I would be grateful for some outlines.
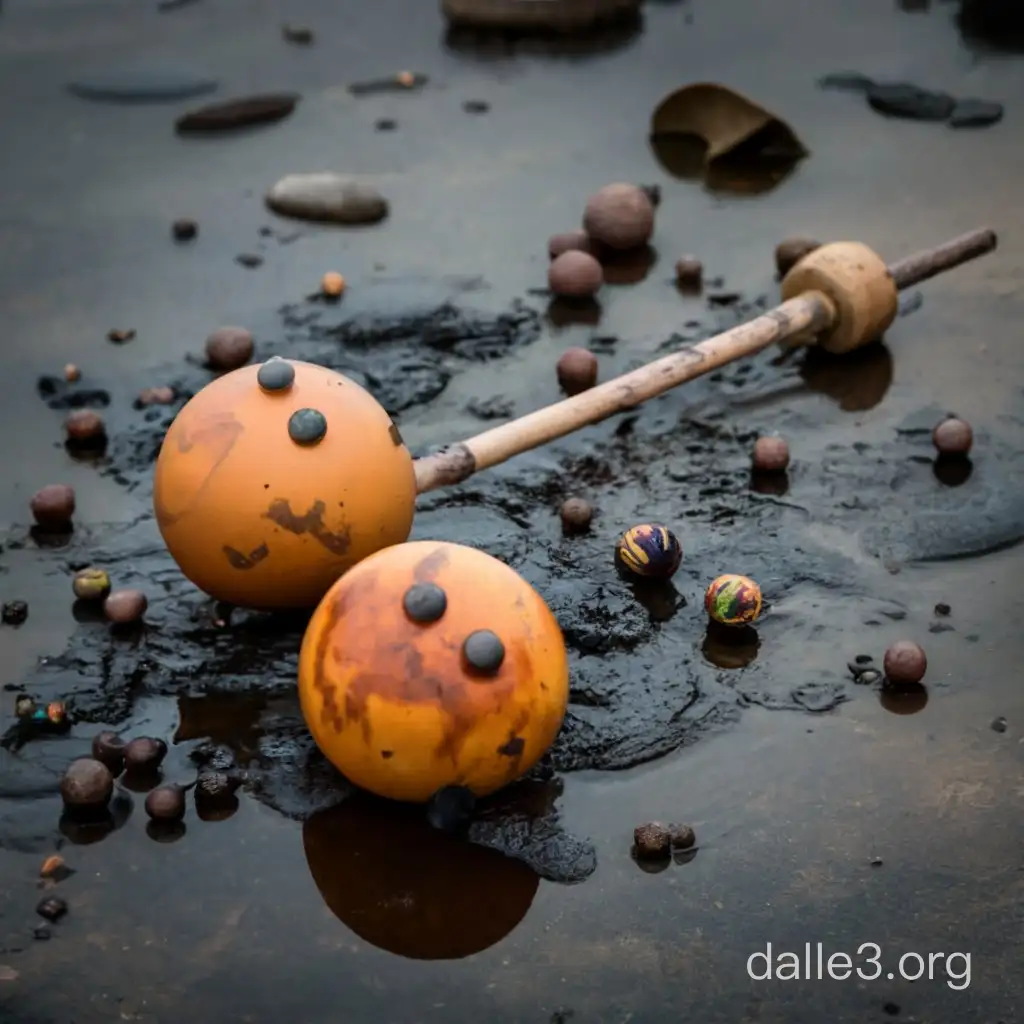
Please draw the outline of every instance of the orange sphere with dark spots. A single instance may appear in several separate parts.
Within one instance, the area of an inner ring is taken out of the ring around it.
[[[352,783],[385,798],[422,803],[445,786],[464,786],[479,797],[496,791],[526,773],[549,750],[562,724],[568,701],[569,681],[566,647],[556,619],[537,592],[506,564],[478,550],[450,543],[423,541],[393,546],[362,561],[331,588],[310,620],[299,657],[299,693],[305,721],[322,752]]]
[[[232,605],[261,609],[314,607],[340,575],[369,554],[407,539],[413,522],[416,488],[412,458],[391,418],[369,393],[353,381],[323,366],[274,358],[264,364],[244,366],[213,381],[186,403],[168,430],[156,463],[153,500],[158,525],[169,551],[186,577],[207,594]]]

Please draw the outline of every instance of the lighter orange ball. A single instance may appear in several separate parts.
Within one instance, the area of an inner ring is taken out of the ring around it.
[[[346,282],[344,277],[339,273],[332,271],[324,274],[321,283],[321,290],[324,295],[331,297],[340,297],[346,289]]]
[[[393,546],[362,561],[331,588],[310,620],[299,657],[299,694],[304,718],[320,750],[349,781],[384,798],[423,803],[445,786],[463,786],[479,797],[495,792],[525,774],[551,747],[562,725],[568,701],[569,675],[565,644],[557,620],[537,592],[510,567],[479,550],[451,543],[420,541]]]

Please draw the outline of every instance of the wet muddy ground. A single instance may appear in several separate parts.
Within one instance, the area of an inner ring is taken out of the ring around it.
[[[643,28],[564,54],[446,39],[434,6],[201,2],[170,11],[96,3],[7,3],[0,21],[0,115],[20,139],[0,200],[6,369],[0,388],[7,440],[0,492],[0,596],[29,602],[25,625],[2,628],[6,729],[17,692],[68,701],[78,721],[71,735],[0,752],[0,1010],[14,1022],[157,1021],[372,1020],[644,1021],[685,1014],[712,1020],[1009,1021],[1018,992],[1023,706],[1019,693],[1022,386],[1018,172],[1024,152],[1014,126],[1024,64],[960,37],[949,4],[913,11],[876,0],[851,15],[846,4],[647,4]],[[506,559],[539,589],[560,619],[571,654],[573,697],[565,728],[542,772],[481,808],[465,842],[348,793],[308,744],[292,692],[301,623],[238,614],[225,629],[165,556],[149,512],[149,468],[169,417],[211,375],[193,361],[212,327],[239,322],[255,332],[258,358],[283,353],[331,365],[366,383],[418,454],[559,397],[553,363],[570,344],[594,349],[604,378],[747,318],[777,299],[771,248],[783,236],[858,237],[891,258],[986,223],[1000,230],[998,253],[909,294],[886,343],[849,361],[753,359],[421,502],[413,536],[468,541]],[[812,153],[787,179],[760,195],[723,194],[668,173],[646,143],[650,111],[676,86],[716,80],[752,95],[791,123]],[[100,835],[61,828],[56,778],[103,726],[171,741],[164,777],[186,783],[201,765],[237,768],[246,779],[235,814],[153,837],[136,792]],[[662,190],[652,263],[602,293],[600,315],[578,324],[543,297],[549,233],[576,227],[586,195],[609,180],[657,181]],[[222,82],[221,95],[296,90],[304,99],[287,122],[230,138],[176,139],[173,121],[196,104],[109,106],[66,94],[64,83],[130,63],[176,66]],[[262,193],[285,173],[330,169],[367,175],[391,201],[390,218],[371,229],[317,228],[278,219],[263,208]],[[888,118],[814,83],[824,75],[849,70],[1005,103],[1004,122],[975,132]],[[777,952],[823,941],[827,954],[877,942],[885,968],[879,980],[753,982],[746,959],[771,941]],[[686,550],[673,586],[639,593],[615,575],[610,551],[620,530],[644,519],[670,524]],[[711,576],[734,570],[759,579],[769,607],[747,645],[727,648],[706,634],[700,595]],[[70,572],[92,562],[150,595],[145,629],[116,636],[71,604]],[[854,680],[847,664],[906,636],[929,653],[925,690],[899,698]],[[633,827],[650,818],[688,821],[697,831],[697,850],[658,873],[642,872],[629,854]],[[60,544],[43,543],[29,531],[28,497],[58,479],[78,489],[78,529]],[[102,409],[112,436],[102,459],[73,460],[60,443],[62,416],[76,404]],[[969,474],[934,465],[929,429],[948,410],[970,419],[977,435]],[[971,983],[885,978],[904,952],[970,952]],[[786,488],[751,486],[749,446],[761,431],[783,432],[795,456]],[[75,873],[53,889],[71,908],[44,940],[35,937],[39,864],[57,848]],[[671,281],[675,259],[693,251],[736,302],[681,296]],[[346,85],[408,68],[429,77],[415,92],[350,95]],[[590,535],[564,538],[556,508],[573,493],[597,510]],[[337,307],[307,300],[325,270],[343,271],[350,288]],[[176,406],[134,409],[140,388],[168,384],[180,394]],[[184,246],[169,236],[175,217],[196,218],[199,236]],[[315,28],[313,46],[288,45],[281,22]],[[137,330],[127,345],[105,340],[111,328]],[[84,374],[71,386],[60,371],[71,360]]]

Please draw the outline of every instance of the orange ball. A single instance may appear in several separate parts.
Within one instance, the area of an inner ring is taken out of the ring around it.
[[[346,287],[346,282],[344,277],[339,273],[331,271],[324,274],[321,283],[321,289],[324,295],[330,297],[339,297],[344,291]]]
[[[329,369],[299,361],[273,359],[264,364],[245,366],[213,380],[184,406],[168,430],[156,463],[153,500],[158,526],[169,551],[186,577],[210,596],[233,605],[261,609],[314,607],[339,576],[369,554],[407,539],[413,522],[416,488],[412,458],[391,418],[369,393],[353,381]]]
[[[444,786],[464,786],[479,797],[497,791],[527,772],[549,750],[561,726],[568,702],[569,680],[567,656],[561,631],[551,611],[532,587],[504,563],[476,549],[450,543],[424,541],[392,546],[364,560],[331,588],[310,620],[299,657],[299,694],[304,718],[320,750],[349,781],[384,798],[423,803]]]

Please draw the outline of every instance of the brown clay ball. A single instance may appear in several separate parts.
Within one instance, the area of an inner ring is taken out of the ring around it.
[[[768,473],[777,473],[784,472],[789,465],[790,455],[787,442],[782,438],[774,436],[759,437],[755,443],[752,458],[752,464],[755,472]]]
[[[146,737],[137,737],[126,744],[124,748],[125,767],[129,772],[140,773],[153,773],[159,768],[167,753],[167,745],[163,740]]]
[[[103,440],[106,436],[105,424],[99,413],[89,409],[78,409],[71,412],[65,420],[65,432],[68,441],[73,444],[90,444]]]
[[[587,349],[576,347],[568,349],[559,359],[556,368],[559,384],[568,395],[574,395],[589,389],[597,383],[598,365],[597,357]]]
[[[589,530],[593,515],[592,507],[583,499],[574,497],[563,502],[560,511],[561,519],[566,533],[583,533]]]
[[[668,827],[670,838],[670,843],[673,850],[686,850],[692,848],[696,841],[695,831],[691,826],[684,824],[670,824]]]
[[[815,240],[801,237],[793,237],[784,240],[778,244],[775,250],[775,263],[780,277],[784,277],[794,265],[811,252],[821,247],[821,243]]]
[[[589,254],[578,250],[569,250],[554,258],[549,266],[548,281],[551,291],[559,296],[577,298],[592,297],[601,288],[604,279],[602,267],[596,258]]]
[[[549,258],[554,259],[566,252],[573,251],[579,251],[594,255],[591,241],[584,231],[572,231],[554,234],[549,238],[548,245]]]
[[[208,365],[213,369],[226,372],[237,369],[249,362],[254,352],[254,343],[252,333],[241,327],[227,326],[215,330],[207,339],[205,348]]]
[[[960,418],[950,417],[937,424],[933,432],[933,442],[938,452],[943,455],[958,455],[963,456],[969,453],[973,444],[973,432],[971,426]]]
[[[100,569],[91,567],[79,571],[75,575],[72,582],[72,587],[75,597],[80,600],[92,601],[105,599],[111,593],[111,582],[107,573]]]
[[[885,653],[883,665],[885,676],[890,683],[897,686],[905,686],[920,683],[927,671],[927,658],[924,651],[917,643],[907,640],[901,640],[891,645]]]
[[[107,806],[113,793],[113,777],[109,769],[100,761],[90,758],[82,758],[72,762],[65,772],[60,785],[60,791],[65,806],[70,809],[82,811],[99,809]]]
[[[184,817],[186,808],[185,793],[181,786],[174,784],[169,784],[156,787],[148,793],[145,802],[145,810],[151,819],[158,821],[165,821],[172,822],[179,821]]]
[[[124,769],[124,753],[126,744],[122,737],[111,731],[105,731],[100,733],[93,739],[91,749],[93,759],[105,765],[112,774],[116,776],[121,774]]]
[[[67,382],[72,383],[76,382],[80,379],[81,375],[80,369],[75,364],[69,363],[64,366],[64,377]]]
[[[654,230],[654,207],[648,194],[641,188],[631,184],[617,183],[603,187],[587,201],[583,221],[583,229],[591,239],[610,248],[624,250],[644,246],[649,240]]]
[[[148,600],[145,594],[138,590],[132,589],[120,589],[110,593],[104,602],[103,609],[108,620],[115,624],[124,625],[138,622],[144,615],[148,607]]]
[[[698,289],[702,286],[703,278],[703,264],[693,256],[687,256],[678,260],[675,265],[675,271],[677,283],[684,288],[693,289]]]
[[[138,395],[137,402],[139,406],[162,405],[171,404],[175,399],[176,395],[174,389],[168,386],[156,386],[143,389]]]
[[[669,858],[671,851],[671,835],[669,829],[665,825],[658,823],[650,823],[637,827],[634,831],[634,847],[637,860],[653,860]]]
[[[51,484],[42,488],[34,494],[30,502],[31,512],[38,525],[44,529],[66,529],[71,523],[76,507],[75,491],[69,486],[61,484]]]
[[[221,772],[205,771],[199,775],[196,784],[194,798],[198,805],[212,806],[230,803],[240,785],[241,780]]]

